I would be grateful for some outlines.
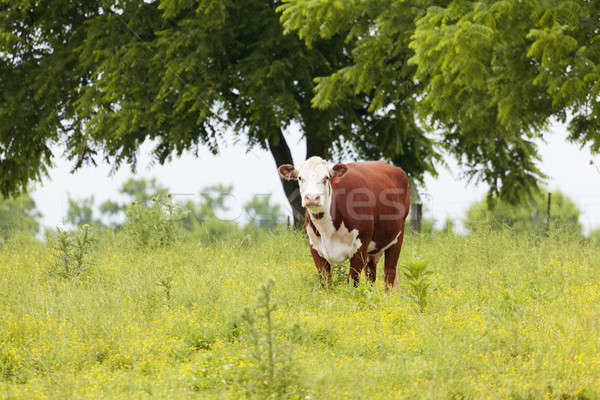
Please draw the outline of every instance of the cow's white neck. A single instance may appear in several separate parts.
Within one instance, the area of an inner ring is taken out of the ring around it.
[[[337,265],[344,262],[353,256],[360,247],[362,243],[358,236],[358,230],[356,229],[349,231],[342,220],[339,229],[335,228],[331,211],[332,195],[332,187],[330,181],[328,184],[328,195],[323,210],[315,210],[314,212],[309,209],[309,217],[318,232],[320,236],[313,229],[309,224],[306,228],[311,246],[324,258],[332,265]],[[316,219],[315,215],[321,217]]]

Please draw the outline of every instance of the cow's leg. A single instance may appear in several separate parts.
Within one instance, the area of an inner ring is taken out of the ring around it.
[[[362,247],[358,249],[356,253],[351,257],[350,262],[349,278],[351,278],[355,287],[357,287],[359,282],[359,276],[362,270],[365,266],[368,260],[368,254],[367,256],[366,246],[362,246]]]
[[[318,252],[310,245],[310,250],[316,267],[319,275],[320,283],[324,288],[326,281],[328,285],[331,285],[331,270],[329,262],[318,254]]]
[[[402,245],[404,233],[404,225],[403,223],[401,234],[399,235],[397,243],[385,250],[384,270],[385,276],[385,282],[388,289],[394,286],[396,275],[397,265]]]
[[[372,283],[374,283],[376,279],[376,270],[377,264],[380,258],[382,253],[378,253],[378,254],[368,256],[368,261],[365,270],[366,278]]]

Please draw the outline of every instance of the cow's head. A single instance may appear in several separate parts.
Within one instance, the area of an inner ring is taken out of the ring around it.
[[[307,208],[313,212],[320,212],[330,205],[331,187],[328,180],[336,176],[340,177],[347,172],[347,166],[344,164],[337,164],[331,167],[328,164],[325,160],[319,157],[313,156],[304,162],[300,169],[296,169],[293,165],[288,164],[280,166],[278,170],[281,177],[287,180],[298,180],[299,184],[302,206]]]

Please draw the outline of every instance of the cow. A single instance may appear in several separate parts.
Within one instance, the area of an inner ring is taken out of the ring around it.
[[[403,240],[405,221],[409,211],[410,201],[409,182],[406,174],[402,169],[380,161],[357,162],[344,164],[340,163],[330,166],[327,161],[319,157],[313,156],[306,160],[298,170],[291,164],[281,165],[278,169],[280,176],[287,180],[298,180],[302,205],[305,209],[305,227],[309,241],[311,253],[322,283],[326,280],[331,284],[331,265],[339,265],[350,259],[348,279],[352,279],[354,286],[358,285],[360,274],[364,267],[367,279],[374,284],[376,277],[376,266],[381,256],[385,253],[385,282],[387,288],[393,287],[395,281],[397,264]]]

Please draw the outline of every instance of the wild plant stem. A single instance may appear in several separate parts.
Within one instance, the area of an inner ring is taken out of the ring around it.
[[[269,368],[269,382],[272,383],[274,376],[274,356],[273,352],[272,323],[271,312],[270,299],[270,295],[269,291],[267,287],[264,288],[265,300],[265,308],[266,306],[265,314],[267,321],[267,342],[268,346]]]

